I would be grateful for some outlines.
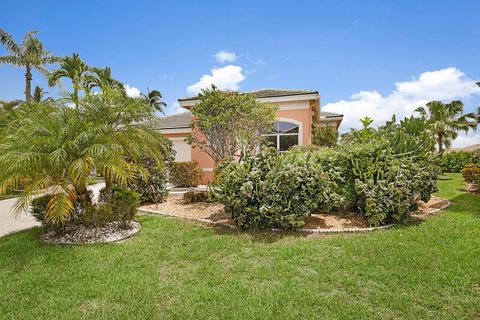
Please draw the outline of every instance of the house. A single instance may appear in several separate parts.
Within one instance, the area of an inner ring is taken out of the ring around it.
[[[272,131],[268,136],[268,140],[279,150],[283,151],[294,145],[312,144],[312,127],[329,125],[338,130],[344,115],[330,112],[324,112],[320,110],[320,96],[318,91],[308,90],[265,89],[248,92],[255,95],[259,101],[270,103],[278,106],[277,120]],[[183,140],[192,132],[190,127],[192,116],[189,111],[199,102],[198,96],[178,99],[179,105],[187,110],[186,112],[154,120],[151,125],[162,132],[173,144],[173,148],[176,152],[175,161],[196,161],[204,172],[204,182],[210,181],[213,177],[214,162],[207,154],[199,149],[192,147]]]

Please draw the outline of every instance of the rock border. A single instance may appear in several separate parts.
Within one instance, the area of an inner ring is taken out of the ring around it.
[[[40,238],[44,243],[62,245],[78,245],[91,244],[108,243],[117,242],[129,238],[137,233],[141,230],[141,224],[136,221],[130,221],[130,229],[118,229],[112,233],[108,233],[108,228],[118,225],[118,222],[114,222],[108,223],[103,227],[88,229],[82,226],[83,232],[94,234],[98,232],[104,232],[107,234],[97,234],[97,237],[93,237],[89,239],[80,241],[76,241],[70,240],[71,236],[67,235],[55,235],[54,231],[47,232],[40,236]]]
[[[398,225],[396,224],[389,224],[386,225],[375,227],[357,228],[359,227],[351,228],[341,228],[321,229],[301,228],[294,231],[298,233],[321,234],[331,234],[352,233],[371,232],[379,230],[384,230],[392,228]],[[209,220],[200,218],[196,218],[182,217],[175,215],[166,213],[162,213],[154,210],[146,209],[139,209],[139,213],[144,214],[152,214],[159,215],[167,217],[171,217],[184,220],[198,222],[209,225],[225,227],[233,230],[239,229],[237,226],[221,222],[216,222]],[[427,213],[412,216],[416,218],[422,218],[424,219],[450,206],[451,202],[447,199],[439,198],[445,201],[445,204],[444,204],[438,208],[433,209]],[[273,229],[269,229],[266,231],[282,232],[286,232],[283,230],[274,228]]]

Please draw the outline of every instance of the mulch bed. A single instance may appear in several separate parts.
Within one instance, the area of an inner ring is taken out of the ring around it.
[[[105,226],[96,228],[87,228],[82,225],[67,226],[65,229],[60,232],[51,231],[42,235],[41,238],[44,242],[55,244],[80,244],[103,243],[114,242],[128,238],[137,233],[141,228],[140,223],[131,220],[129,228],[122,228],[119,222],[115,222],[107,223]]]
[[[185,204],[182,199],[174,198],[169,197],[167,201],[163,203],[144,206],[140,208],[140,213],[157,214],[197,221],[209,224],[220,225],[231,228],[237,228],[229,215],[224,212],[222,203],[208,203],[204,202],[198,203]],[[347,232],[370,231],[378,229],[384,229],[394,226],[390,225],[375,228],[369,227],[367,221],[362,217],[354,213],[340,213],[336,214],[326,213],[315,213],[305,219],[305,226],[298,231],[313,233],[326,233]],[[423,218],[444,208],[451,203],[447,200],[433,196],[428,203],[421,203],[418,210],[411,215],[418,218]]]

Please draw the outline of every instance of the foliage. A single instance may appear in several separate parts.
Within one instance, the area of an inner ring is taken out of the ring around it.
[[[480,177],[480,165],[478,164],[467,164],[462,171],[463,178],[464,178],[466,182],[472,183],[476,183],[479,181]]]
[[[165,106],[166,108],[166,103],[162,100],[163,98],[159,90],[151,90],[153,91],[148,90],[147,94],[141,94],[141,96],[154,110],[163,113],[161,114],[165,114],[164,111]]]
[[[32,98],[31,93],[32,68],[44,74],[48,73],[45,66],[58,62],[59,58],[53,55],[43,47],[42,43],[36,36],[38,32],[34,31],[27,32],[24,36],[21,43],[17,43],[10,34],[0,28],[0,42],[10,54],[8,55],[0,56],[0,64],[8,64],[20,67],[25,68],[26,90],[25,89],[26,102],[31,102]]]
[[[312,144],[317,146],[321,146],[332,147],[337,145],[338,139],[338,132],[337,132],[335,127],[330,126],[326,125],[328,126],[314,127],[312,129]]]
[[[442,168],[444,172],[455,173],[460,173],[466,165],[471,164],[476,164],[474,163],[480,164],[480,156],[472,152],[464,151],[451,151],[453,152],[444,153],[442,156]]]
[[[183,194],[183,201],[188,204],[191,203],[200,202],[204,202],[208,201],[208,193],[205,191],[201,191],[191,190]]]
[[[428,125],[429,131],[435,139],[437,141],[439,153],[443,153],[444,150],[450,148],[452,140],[456,139],[459,131],[463,131],[467,132],[470,129],[475,129],[477,125],[475,114],[471,113],[463,114],[463,102],[456,100],[446,104],[439,101],[432,101],[426,104],[426,106],[415,109],[425,120]]]
[[[141,202],[143,204],[159,203],[164,202],[168,194],[167,187],[168,176],[167,175],[167,171],[163,163],[160,167],[154,159],[144,157],[137,163],[147,169],[148,173],[148,177],[139,176],[133,181],[128,184],[128,188],[139,193]]]
[[[97,95],[88,95],[79,99],[77,109],[64,106],[54,107],[47,104],[23,104],[16,112],[16,120],[4,130],[4,138],[0,144],[0,193],[5,193],[17,188],[21,181],[25,181],[25,189],[15,204],[16,210],[26,210],[33,194],[47,188],[52,188],[53,197],[46,211],[47,223],[58,224],[66,223],[75,212],[74,203],[78,198],[85,207],[91,204],[91,198],[86,190],[88,178],[94,170],[108,182],[126,185],[140,176],[147,177],[148,173],[146,169],[136,164],[125,160],[127,156],[135,161],[145,156],[151,157],[161,164],[162,158],[162,149],[167,141],[157,132],[138,123],[153,117],[153,111],[149,106],[137,99],[127,97],[121,92],[113,90],[105,90]]]
[[[309,155],[304,155],[292,153],[278,153],[273,149],[269,148],[240,164],[232,162],[223,165],[220,176],[217,180],[214,189],[218,198],[225,206],[225,211],[230,214],[239,227],[246,229],[265,229],[270,228],[293,229],[303,226],[305,218],[312,212],[318,210],[327,210],[341,201],[341,197],[334,192],[334,182],[330,180],[321,167],[316,164]]]
[[[178,187],[193,187],[198,186],[203,176],[203,172],[196,162],[172,162],[169,167],[169,182]]]
[[[123,188],[119,187],[114,188],[112,196],[109,204],[111,208],[115,221],[120,222],[122,227],[127,228],[134,217],[138,211],[140,204],[140,196],[137,192]]]
[[[198,96],[200,102],[192,108],[193,119],[192,123],[193,133],[190,139],[190,143],[208,154],[217,164],[226,160],[242,161],[246,156],[254,154],[262,144],[265,134],[270,131],[276,116],[276,106],[259,102],[253,94],[244,94],[236,92],[220,91],[213,85],[211,89],[204,89]]]
[[[73,89],[72,99],[75,104],[78,100],[79,96],[79,91],[85,88],[86,81],[89,69],[89,66],[83,61],[82,61],[77,53],[73,53],[71,57],[63,57],[60,62],[60,67],[57,69],[50,72],[47,77],[49,86],[54,87],[55,85],[59,85],[63,86],[60,79],[65,78],[70,79]]]

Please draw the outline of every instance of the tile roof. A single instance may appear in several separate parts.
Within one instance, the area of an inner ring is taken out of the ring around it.
[[[314,90],[296,89],[288,89],[268,88],[257,90],[246,92],[244,93],[249,93],[254,94],[258,98],[267,98],[276,97],[289,96],[309,94],[318,94],[318,91]],[[183,101],[194,100],[198,99],[198,96],[191,96],[193,97],[180,98],[179,101]]]
[[[177,114],[165,117],[158,118],[151,120],[148,124],[152,126],[155,129],[161,130],[168,129],[172,129],[189,128],[191,123],[192,116],[190,112],[185,112],[183,113]],[[343,115],[338,113],[328,112],[321,111],[320,114],[321,118],[330,118],[343,117]]]
[[[191,112],[185,112],[165,117],[157,118],[152,120],[147,123],[155,129],[172,129],[185,128],[189,128],[191,123]]]
[[[338,113],[322,111],[320,111],[320,118],[330,118],[343,117],[343,115]]]

